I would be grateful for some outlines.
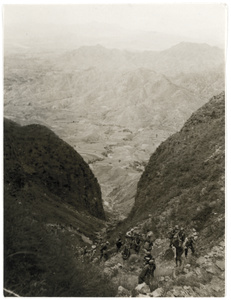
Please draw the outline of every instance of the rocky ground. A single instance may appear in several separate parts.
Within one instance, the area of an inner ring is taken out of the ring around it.
[[[225,275],[225,245],[224,241],[213,247],[210,252],[205,255],[201,255],[197,252],[193,255],[189,252],[188,258],[184,259],[181,267],[175,267],[175,262],[173,258],[167,259],[165,254],[169,244],[168,239],[156,239],[153,248],[152,253],[155,258],[157,267],[154,273],[154,278],[149,287],[144,283],[138,285],[138,276],[142,269],[143,261],[142,250],[140,255],[133,253],[127,261],[123,261],[121,254],[112,255],[109,260],[100,264],[103,269],[106,276],[110,278],[115,284],[119,285],[118,290],[117,297],[203,297],[224,297],[225,293],[225,287],[224,283]]]

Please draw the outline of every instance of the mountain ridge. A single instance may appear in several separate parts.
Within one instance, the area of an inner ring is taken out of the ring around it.
[[[168,227],[178,222],[187,226],[193,227],[200,232],[199,243],[202,249],[206,249],[206,245],[203,245],[203,239],[207,240],[209,246],[213,240],[219,240],[223,239],[225,225],[224,220],[225,215],[224,186],[225,150],[224,135],[225,125],[225,95],[223,93],[214,97],[191,116],[180,131],[170,137],[158,147],[151,157],[138,183],[134,206],[128,218],[132,222],[133,219],[137,221],[146,216],[152,212],[154,222],[157,227],[162,223],[162,229],[167,231]],[[209,233],[211,227],[214,231],[213,234]],[[219,218],[219,222],[214,221]]]
[[[165,50],[159,51],[152,51],[134,52],[127,50],[123,50],[114,48],[110,49],[99,44],[91,46],[83,46],[75,50],[70,51],[61,56],[60,60],[66,63],[71,59],[73,65],[80,67],[82,62],[85,64],[90,62],[94,65],[87,65],[90,66],[99,66],[100,63],[104,68],[110,67],[118,68],[123,61],[123,69],[139,67],[143,67],[150,68],[166,75],[174,76],[182,72],[189,73],[196,71],[198,72],[202,72],[209,69],[211,65],[219,66],[224,63],[224,51],[218,47],[197,43],[181,42]],[[105,59],[105,55],[107,59],[111,58],[111,65],[108,61],[108,65],[103,66],[100,60]],[[72,59],[75,57],[79,60],[76,62]]]
[[[127,49],[134,51],[152,50],[159,51],[166,49],[182,41],[194,42],[196,41],[200,42],[200,40],[191,39],[187,37],[174,34],[161,33],[157,31],[137,30],[126,29],[116,25],[110,24],[104,24],[96,22],[97,23],[75,24],[70,25],[46,23],[33,23],[28,29],[28,26],[22,23],[18,24],[4,24],[5,50],[11,52],[23,51],[20,46],[26,47],[23,52],[31,52],[35,50],[44,51],[51,51],[56,52],[76,48],[82,45],[93,45],[99,43],[103,44],[106,47],[112,48]],[[218,44],[222,44],[221,40]],[[25,32],[28,34],[21,34]]]

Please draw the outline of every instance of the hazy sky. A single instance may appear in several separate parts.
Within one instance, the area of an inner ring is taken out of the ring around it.
[[[67,5],[4,5],[4,20],[5,24],[26,24],[29,26],[38,23],[68,24],[94,22],[93,21],[111,24],[115,24],[128,29],[154,31],[180,35],[200,39],[204,41],[221,43],[224,38],[226,21],[226,6],[223,4],[197,4],[182,3],[180,4],[120,4],[96,5],[89,4]]]

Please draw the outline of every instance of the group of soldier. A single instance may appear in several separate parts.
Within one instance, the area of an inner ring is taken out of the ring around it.
[[[121,253],[123,260],[128,260],[131,254],[143,255],[143,267],[139,275],[138,279],[138,283],[142,283],[144,282],[149,285],[151,280],[154,276],[154,272],[156,268],[155,260],[152,254],[154,235],[152,231],[148,231],[145,235],[135,228],[131,228],[123,237],[121,231],[119,234],[115,242],[115,245],[111,245],[108,241],[101,239],[90,246],[90,248],[86,246],[79,249],[80,255],[83,262],[99,262],[108,260],[109,256],[116,253]],[[181,265],[181,257],[183,253],[187,257],[189,248],[193,255],[195,251],[194,246],[194,239],[192,235],[187,236],[185,231],[183,227],[179,228],[177,224],[169,233],[168,236],[170,240],[170,247],[174,252],[174,257],[176,260],[176,265]]]
[[[125,237],[124,242],[122,241],[121,232],[116,242],[117,253],[121,251],[122,257],[125,261],[129,258],[132,253],[139,254],[143,255],[143,266],[141,271],[138,277],[138,283],[140,284],[144,282],[149,285],[151,280],[154,276],[154,272],[156,268],[155,260],[151,253],[153,246],[153,239],[154,235],[152,231],[148,231],[147,234],[142,234],[134,228],[126,233]]]
[[[131,253],[139,254],[141,250],[141,249],[147,252],[150,252],[152,248],[153,244],[153,239],[152,241],[153,236],[153,232],[151,231],[150,231],[146,234],[142,234],[134,229],[132,228],[131,230],[127,232],[123,242],[121,234],[120,232],[117,241],[116,240],[117,253],[121,251],[122,256],[124,260],[126,260],[130,257]]]
[[[152,231],[148,231],[147,234],[142,234],[135,230],[136,229],[132,229],[126,233],[124,244],[120,233],[118,238],[116,242],[117,252],[121,251],[124,260],[128,259],[133,250],[138,255],[141,251],[144,256],[144,262],[142,270],[138,278],[138,282],[141,283],[146,282],[144,283],[149,284],[152,277],[154,277],[154,271],[156,268],[155,260],[151,253],[153,248],[154,235]],[[188,256],[188,250],[190,249],[193,255],[195,252],[194,241],[196,238],[195,228],[193,234],[187,234],[185,228],[175,225],[174,229],[171,229],[168,236],[170,240],[170,247],[174,253],[174,257],[176,262],[176,266],[181,266],[182,262],[182,255]]]

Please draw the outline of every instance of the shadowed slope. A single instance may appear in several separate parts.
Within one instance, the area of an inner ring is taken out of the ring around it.
[[[55,135],[52,131],[43,126],[33,125],[22,127],[11,121],[5,119],[4,124],[4,288],[23,296],[51,296],[112,296],[116,293],[110,283],[99,275],[98,269],[92,265],[90,269],[84,265],[77,255],[77,247],[92,243],[92,239],[96,239],[96,234],[104,225],[105,216],[102,204],[101,193],[99,185],[91,170],[78,153]],[[4,296],[10,296],[6,291]],[[105,290],[105,284],[109,285]]]
[[[105,218],[102,204],[100,187],[97,181],[89,167],[78,153],[70,146],[57,137],[52,131],[43,126],[37,125],[31,125],[22,127],[11,121],[5,120],[4,133],[5,179],[5,184],[11,192],[22,189],[26,191],[33,185],[38,187],[38,189],[46,189],[51,193],[59,197],[59,201],[70,205],[74,207],[86,210],[94,216],[103,219]],[[42,200],[45,201],[45,196]]]

